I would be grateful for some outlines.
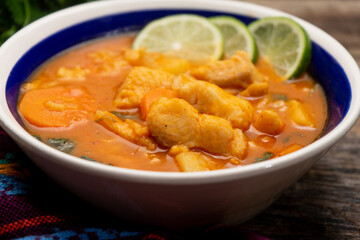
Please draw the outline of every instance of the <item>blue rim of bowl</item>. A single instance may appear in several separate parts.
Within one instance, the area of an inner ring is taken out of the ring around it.
[[[183,13],[196,14],[208,17],[225,14],[223,12],[211,11],[206,10],[172,9],[163,9],[161,10],[152,10],[134,11],[106,16],[97,18],[80,23],[64,29],[49,36],[28,50],[17,62],[11,71],[6,86],[6,98],[10,111],[17,121],[22,125],[20,117],[17,111],[17,101],[20,85],[43,63],[57,54],[78,44],[91,40],[111,35],[134,32],[139,30],[150,21],[164,16]],[[323,132],[322,136],[326,135],[339,124],[346,115],[349,108],[352,96],[349,81],[343,69],[340,65],[329,53],[316,43],[312,42],[312,59],[308,71],[323,87],[327,94],[328,106],[328,122]],[[244,16],[240,14],[226,14],[235,17],[247,24],[255,20],[255,18]]]

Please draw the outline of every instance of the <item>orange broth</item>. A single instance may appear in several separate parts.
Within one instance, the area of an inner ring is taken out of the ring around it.
[[[263,157],[265,152],[271,152],[275,158],[283,149],[294,144],[303,147],[313,142],[321,133],[325,125],[327,117],[327,106],[325,96],[321,86],[317,83],[306,73],[294,80],[282,81],[274,72],[264,59],[260,59],[255,66],[269,83],[269,94],[280,101],[274,101],[271,108],[277,112],[285,124],[283,131],[279,134],[274,136],[259,132],[251,125],[249,129],[244,132],[249,141],[247,158],[234,160],[234,158],[211,155],[216,164],[216,168],[227,168],[254,163]],[[95,121],[92,115],[88,120],[79,122],[68,127],[38,127],[32,124],[23,117],[23,122],[30,133],[38,136],[42,139],[55,138],[67,138],[76,142],[76,147],[71,154],[80,157],[85,156],[102,163],[120,167],[156,171],[180,171],[178,166],[173,157],[167,154],[167,149],[158,148],[154,151],[149,151],[144,147],[132,143],[111,132]],[[133,36],[118,36],[94,41],[75,47],[60,54],[42,65],[29,79],[23,86],[19,98],[19,103],[27,90],[26,84],[30,82],[45,84],[57,78],[56,73],[60,67],[74,68],[78,66],[85,68],[94,68],[96,64],[87,57],[89,53],[100,51],[110,51],[120,53],[121,49],[131,48]],[[124,65],[111,74],[105,75],[89,73],[84,81],[65,81],[57,85],[75,85],[84,87],[94,99],[99,110],[114,111],[113,100],[117,90],[122,83],[132,67]],[[300,126],[292,122],[283,103],[288,99],[296,99],[302,102],[315,124],[315,127],[308,127]],[[245,98],[254,106],[255,114],[260,112],[265,97]],[[139,118],[138,109],[123,110],[123,111],[137,114],[137,122],[147,124]],[[235,89],[229,89],[234,94],[240,92]]]

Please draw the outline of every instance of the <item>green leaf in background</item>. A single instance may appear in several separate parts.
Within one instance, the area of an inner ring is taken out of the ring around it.
[[[48,14],[58,10],[78,4],[87,2],[96,1],[94,0],[0,0],[0,46],[5,41],[17,31],[31,22]]]
[[[10,28],[1,33],[0,38],[0,44],[7,40],[10,37],[17,31],[17,27],[14,25],[13,24]]]
[[[18,25],[22,25],[24,21],[25,17],[24,7],[23,0],[6,0],[6,5],[12,16],[13,21]]]

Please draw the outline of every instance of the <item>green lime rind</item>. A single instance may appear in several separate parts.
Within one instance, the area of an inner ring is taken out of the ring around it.
[[[256,42],[254,38],[248,28],[243,22],[238,19],[234,17],[223,15],[211,17],[210,16],[209,21],[216,25],[220,30],[223,36],[224,40],[224,58],[228,58],[235,54],[236,50],[242,50],[248,52],[252,61],[252,62],[256,62],[258,57],[258,51]]]
[[[222,35],[218,28],[206,18],[198,15],[190,14],[176,14],[154,20],[147,24],[138,34],[132,45],[132,49],[138,49],[144,46],[148,51],[155,52],[159,52],[171,56],[184,58],[192,61],[196,61],[219,60],[223,55],[223,45],[224,43]]]
[[[268,59],[270,63],[276,72],[285,79],[295,78],[302,74],[306,69],[311,59],[311,41],[307,33],[298,23],[291,19],[286,17],[266,17],[253,22],[248,26],[256,41],[260,55]]]

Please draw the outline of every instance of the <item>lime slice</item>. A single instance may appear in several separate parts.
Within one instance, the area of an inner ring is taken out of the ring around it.
[[[309,36],[299,24],[289,18],[283,17],[268,17],[253,22],[248,26],[255,39],[261,56],[266,58],[272,66],[278,75],[285,79],[293,78],[299,76],[306,68],[311,58],[311,42]]]
[[[152,52],[159,52],[169,56],[184,58],[196,62],[202,62],[210,60],[217,60],[221,58],[223,53],[223,38],[221,33],[218,28],[204,17],[190,14],[180,14],[161,18],[153,21],[143,28],[137,36],[133,44],[133,48],[136,49],[143,47]]]
[[[252,35],[245,24],[239,20],[233,17],[227,16],[216,16],[208,19],[219,28],[223,36],[224,40],[224,58],[228,58],[235,54],[236,50],[242,50],[248,52],[252,61],[252,62],[256,62],[258,56],[256,43]]]

